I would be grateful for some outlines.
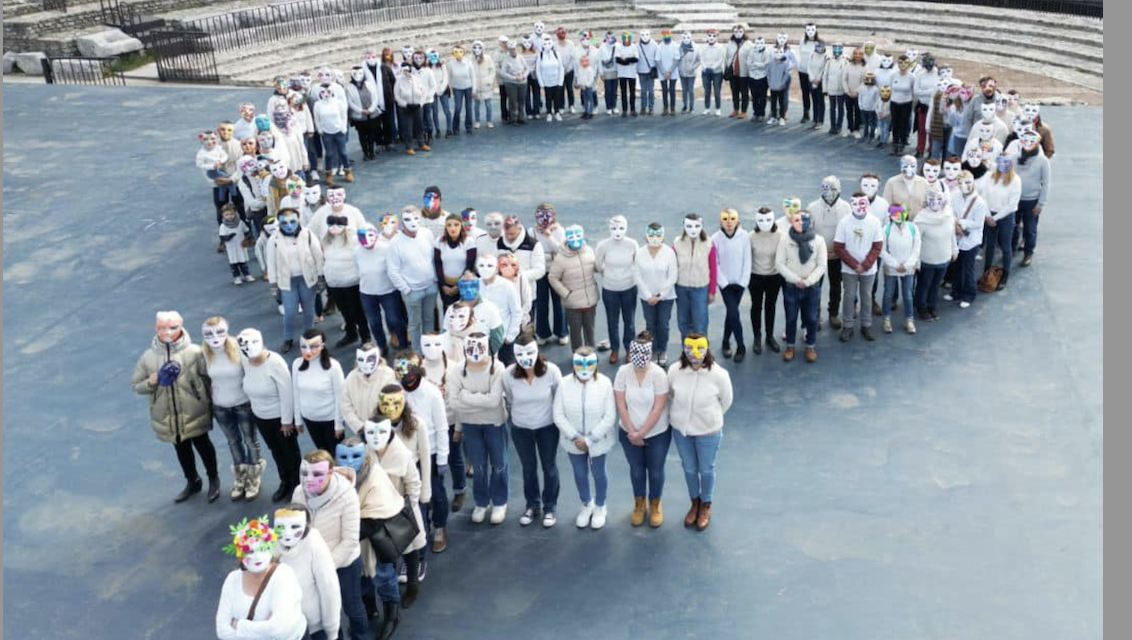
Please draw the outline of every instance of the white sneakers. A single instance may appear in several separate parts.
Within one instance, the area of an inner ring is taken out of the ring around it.
[[[786,124],[786,119],[784,118],[780,118],[778,121],[778,125],[781,126],[785,126]]]
[[[487,508],[483,507],[476,506],[473,510],[472,515],[472,522],[478,524],[484,522],[486,516]]]
[[[563,336],[558,339],[558,344],[563,346],[571,344],[570,343],[570,338],[567,336]]]
[[[715,115],[718,116],[722,116],[722,112],[721,109],[717,108],[715,112]]]
[[[613,111],[608,109],[606,110],[606,114],[607,116],[611,116],[613,115]]]
[[[576,110],[574,106],[570,106],[569,108],[569,112],[572,114],[576,114]]]
[[[955,300],[954,296],[950,293],[948,293],[943,295],[943,299],[948,302],[951,302]]]
[[[856,139],[860,139],[864,136],[863,135],[861,131],[858,131],[854,132],[853,137]]]
[[[777,119],[773,117],[766,119],[766,124],[769,125],[774,125],[777,123]]]
[[[575,523],[577,528],[585,528],[589,526],[595,508],[592,502],[584,503],[576,518]]]
[[[481,127],[481,123],[477,122],[473,125],[474,129],[480,129]]]
[[[607,507],[603,505],[595,508],[593,514],[590,524],[592,529],[597,530],[603,528],[606,522],[607,514]]]
[[[319,175],[317,171],[312,169],[309,173],[310,181],[315,182],[319,181]]]
[[[282,304],[278,304],[278,311],[281,316],[285,315],[285,310]]]
[[[240,286],[244,283],[243,279],[239,277],[235,277],[233,280],[233,284],[239,286]]]
[[[562,118],[561,112],[555,114],[555,119],[560,122],[563,121],[563,116]]]
[[[543,346],[547,344],[549,340],[548,338],[538,337],[536,341],[539,346]],[[281,304],[279,308],[282,308]]]
[[[527,508],[522,515],[519,520],[519,524],[524,527],[529,526],[533,522],[535,515],[535,509],[531,508]]]
[[[487,126],[488,129],[492,129],[494,128],[494,124],[492,122],[488,122],[486,126]]]
[[[244,278],[245,282],[252,283],[256,281],[255,277],[249,274],[244,276]]]
[[[883,332],[887,334],[892,334],[893,330],[892,322],[890,317],[885,317],[883,321]]]
[[[556,515],[554,511],[549,511],[544,514],[542,522],[542,526],[545,528],[549,528],[553,527],[556,523]]]
[[[498,525],[504,522],[506,518],[507,506],[506,504],[499,506],[494,506],[491,508],[490,523],[493,525]]]
[[[553,115],[549,113],[548,112],[546,119],[547,123],[552,122],[553,118]]]
[[[959,307],[962,309],[966,309],[970,307],[971,303],[966,301],[962,301],[961,303],[960,301]]]
[[[905,327],[907,334],[916,334],[916,327],[914,321],[910,318],[906,320]]]
[[[705,108],[703,114],[704,115],[706,116],[711,114],[711,109],[709,108]]]

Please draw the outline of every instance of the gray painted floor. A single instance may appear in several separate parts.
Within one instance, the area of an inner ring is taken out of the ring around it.
[[[405,617],[401,638],[751,638],[810,639],[1009,638],[1089,639],[1102,637],[1103,416],[1101,108],[1048,108],[1043,112],[1058,134],[1055,182],[1034,267],[1018,271],[1008,292],[981,297],[969,312],[951,308],[914,337],[901,334],[843,344],[823,331],[817,366],[762,355],[729,367],[740,397],[728,417],[712,528],[701,535],[678,526],[687,503],[677,452],[668,460],[667,523],[658,531],[628,527],[631,498],[626,465],[618,449],[611,456],[611,522],[604,532],[576,531],[570,522],[577,501],[563,456],[562,523],[552,531],[520,529],[515,508],[504,527],[472,526],[468,510],[452,519],[450,550],[434,560],[419,603]],[[143,402],[127,385],[135,360],[150,340],[155,309],[179,308],[197,340],[202,319],[221,312],[237,327],[260,326],[274,348],[281,326],[264,284],[233,288],[216,243],[209,191],[193,164],[196,130],[230,116],[254,91],[135,88],[113,89],[7,85],[4,116],[5,629],[14,638],[210,638],[222,576],[235,565],[221,551],[231,521],[269,511],[270,503],[170,503],[182,483],[172,449],[153,438]],[[418,201],[427,184],[441,184],[448,209],[500,210],[530,219],[538,201],[553,201],[563,221],[581,223],[601,237],[610,214],[625,213],[637,238],[652,218],[677,229],[682,211],[703,211],[711,229],[722,205],[739,207],[748,225],[756,206],[796,194],[809,203],[827,173],[841,175],[848,193],[862,171],[895,174],[897,159],[855,143],[791,126],[756,132],[751,125],[697,115],[683,118],[605,119],[503,130],[437,143],[432,155],[387,157],[363,165],[348,198],[370,216]],[[511,456],[513,507],[522,505],[518,461]],[[712,306],[712,337],[721,331],[722,307]],[[221,433],[212,432],[223,464],[228,458]]]

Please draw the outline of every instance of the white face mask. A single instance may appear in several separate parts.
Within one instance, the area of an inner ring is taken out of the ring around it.
[[[958,175],[961,171],[961,163],[945,162],[943,164],[943,173],[946,180],[953,182],[958,178]]]
[[[202,339],[212,350],[218,352],[223,350],[228,338],[228,325],[223,322],[213,325],[206,324],[202,326]]]
[[[489,280],[496,275],[498,265],[496,256],[488,254],[483,256],[477,257],[475,265],[479,277],[484,281]]]
[[[862,178],[860,183],[861,191],[866,194],[870,199],[876,196],[879,186],[879,181],[874,178]]]
[[[264,345],[261,333],[255,329],[245,329],[238,334],[237,339],[238,346],[247,358],[252,359],[257,359],[264,351]]]
[[[478,363],[486,361],[489,357],[489,340],[486,336],[482,337],[472,337],[470,336],[464,339],[464,346],[465,356],[470,363]]]
[[[980,106],[980,112],[983,122],[991,122],[996,116],[996,107],[994,103],[985,103]]]
[[[1032,103],[1027,103],[1022,106],[1022,113],[1025,119],[1029,120],[1033,120],[1038,117],[1040,110],[1039,105]]]
[[[267,570],[272,560],[273,555],[271,551],[261,548],[256,548],[250,553],[245,555],[242,559],[242,563],[245,569],[251,573],[261,573]]]
[[[816,25],[805,25],[805,32],[808,37],[813,38],[817,34],[817,30]]]
[[[642,43],[648,43],[651,39],[651,33],[647,30],[642,30],[639,34],[639,38]]]
[[[766,47],[766,43],[765,39],[760,37],[755,40],[754,44],[755,50],[759,52],[763,52]]]
[[[364,71],[360,69],[356,69],[351,71],[351,79],[356,82],[361,82],[365,76]]]
[[[341,206],[345,201],[345,190],[340,188],[332,188],[327,191],[326,198],[327,201],[331,206],[336,207]]]
[[[491,238],[497,239],[502,235],[504,223],[504,219],[502,215],[497,213],[489,213],[485,219],[485,229]]]
[[[690,219],[686,218],[683,223],[684,230],[686,235],[691,238],[698,239],[702,232],[702,221]]]
[[[366,351],[360,349],[356,349],[356,366],[361,373],[368,376],[374,373],[378,366],[380,358],[380,349],[375,347],[374,349]]]
[[[915,176],[917,168],[917,162],[914,160],[901,160],[901,171],[905,178],[910,179]]]
[[[925,164],[922,169],[924,178],[931,184],[934,184],[938,179],[941,170],[939,165]]]
[[[364,437],[368,449],[375,452],[380,453],[384,451],[390,441],[393,434],[392,424],[387,418],[378,422],[367,420],[364,425],[363,430]]]
[[[285,179],[289,173],[289,169],[287,165],[281,161],[276,161],[271,164],[270,169],[272,176],[280,180]]]
[[[319,185],[311,185],[303,188],[302,195],[305,202],[311,205],[318,204],[321,198],[321,189]]]
[[[300,513],[295,515],[276,516],[274,520],[274,526],[281,529],[279,539],[280,545],[285,549],[292,549],[299,545],[304,538],[307,528],[307,524],[306,517]]]
[[[444,338],[439,335],[421,335],[421,348],[422,354],[425,360],[434,362],[442,360],[444,347]]]
[[[788,42],[788,38],[787,34],[781,33],[776,36],[776,42],[779,47],[785,47]]]
[[[959,185],[961,193],[965,196],[970,195],[974,191],[975,185],[975,180],[972,178],[968,178],[960,180]]]
[[[773,212],[768,212],[764,213],[760,212],[755,214],[755,222],[757,227],[760,232],[767,232],[771,231],[775,223],[775,220]]]
[[[986,141],[990,140],[993,136],[994,131],[994,127],[991,123],[981,122],[978,129],[979,140]]]
[[[859,219],[863,219],[867,214],[869,210],[869,201],[867,197],[863,197],[861,198],[853,198],[851,202],[851,211],[854,216]]]
[[[681,43],[684,45],[689,45],[693,44],[693,39],[690,33],[684,32],[686,33],[682,34]]]
[[[611,218],[608,224],[611,238],[617,241],[619,241],[625,238],[627,230],[627,221],[625,217],[621,216],[616,216]]]
[[[975,167],[982,163],[982,155],[980,150],[977,146],[967,151],[966,157],[966,161],[969,166]]]
[[[928,194],[927,204],[928,208],[933,211],[938,212],[943,208],[945,202],[943,194],[937,191],[933,191]]]
[[[448,319],[448,330],[455,333],[460,332],[466,329],[470,321],[471,315],[471,309],[467,307],[458,307],[454,306],[450,307]]]
[[[419,228],[420,215],[414,211],[412,212],[403,212],[401,222],[404,228],[411,233],[417,232]]]
[[[715,34],[709,34],[706,36],[706,40],[707,44],[712,45],[716,44],[717,40],[717,38]]]
[[[514,354],[516,361],[523,369],[530,370],[535,366],[539,353],[539,348],[537,342],[531,342],[530,344],[514,346]]]

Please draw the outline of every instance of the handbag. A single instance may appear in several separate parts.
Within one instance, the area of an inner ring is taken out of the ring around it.
[[[376,531],[369,538],[371,545],[380,563],[392,563],[397,561],[408,547],[419,534],[420,529],[413,511],[414,507],[409,498],[406,498],[404,507],[399,513],[378,523]]]
[[[253,621],[258,603],[270,580],[279,563],[278,561],[272,561],[270,564],[265,576],[258,589],[253,599],[246,620]]]
[[[978,291],[985,293],[996,292],[1003,275],[1003,268],[996,266],[987,269],[978,280]]]
[[[658,79],[658,72],[655,64],[650,62],[650,67],[649,71],[647,75],[652,79]],[[649,62],[648,58],[644,51],[643,46],[638,42],[638,47],[642,57],[648,62]]]

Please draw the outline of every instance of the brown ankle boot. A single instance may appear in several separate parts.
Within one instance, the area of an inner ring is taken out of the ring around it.
[[[701,502],[699,498],[692,499],[691,507],[684,519],[684,526],[689,528],[695,526],[699,517],[699,514],[701,506]]]
[[[644,522],[646,509],[646,499],[643,497],[635,497],[635,506],[631,518],[631,522],[632,526],[637,527],[641,526]]]
[[[704,531],[709,526],[711,517],[711,502],[703,502],[700,506],[698,516],[696,523],[696,527],[698,531]]]
[[[651,528],[656,528],[660,527],[663,521],[663,512],[661,506],[661,502],[659,498],[649,501],[649,524]]]

